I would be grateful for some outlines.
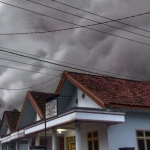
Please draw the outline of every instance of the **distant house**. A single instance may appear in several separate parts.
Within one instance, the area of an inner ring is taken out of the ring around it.
[[[99,76],[88,74],[68,72],[64,72],[57,88],[55,94],[29,91],[26,96],[23,105],[19,118],[15,129],[10,133],[10,129],[3,116],[2,124],[0,129],[1,133],[1,142],[3,150],[12,148],[8,146],[14,143],[16,149],[22,150],[26,150],[33,146],[45,145],[45,141],[47,141],[47,150],[118,150],[122,148],[121,150],[150,150],[150,83],[139,81],[135,81],[104,76]],[[46,138],[45,135],[45,124],[46,126]],[[46,121],[44,120],[46,115]]]
[[[1,138],[4,138],[8,136],[17,130],[16,129],[16,128],[20,114],[20,112],[9,111],[5,111],[3,114],[3,116],[0,128],[1,130],[0,129]],[[15,147],[16,145],[17,144],[12,141],[8,142],[10,143],[4,144],[3,144],[1,148],[4,149],[11,149]]]

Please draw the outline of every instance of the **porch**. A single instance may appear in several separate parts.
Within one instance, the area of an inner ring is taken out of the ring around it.
[[[61,113],[54,117],[39,121],[23,129],[9,135],[1,139],[1,142],[3,146],[3,150],[13,150],[14,148],[17,150],[29,150],[31,146],[41,146],[41,145],[45,146],[45,141],[47,141],[47,150],[108,150],[108,138],[107,129],[108,125],[123,123],[125,120],[124,113],[120,112],[108,111],[100,109],[94,108],[85,108],[76,107],[69,109],[66,111]],[[46,139],[45,136],[45,124],[46,126]],[[15,145],[13,146],[10,145]]]
[[[107,150],[109,149],[107,129],[108,125],[123,123],[125,120],[124,115],[126,114],[118,112],[107,111],[100,109],[85,108],[81,108],[77,107],[79,108],[73,108],[57,116],[52,118],[46,119],[46,132],[47,146],[47,150]],[[25,129],[25,136],[28,137],[28,147],[34,146],[45,145],[45,134],[44,130],[45,128],[45,124],[44,119],[43,121],[35,124]]]

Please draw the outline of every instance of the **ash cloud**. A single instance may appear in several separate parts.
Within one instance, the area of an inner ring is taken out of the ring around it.
[[[59,32],[43,34],[7,36],[0,36],[0,47],[4,47],[14,49],[23,52],[31,53],[43,57],[49,57],[52,59],[63,61],[94,68],[101,70],[129,76],[145,80],[150,80],[150,51],[148,46],[132,42],[108,35],[86,29],[81,28],[77,29]],[[0,24],[1,28],[0,33],[21,32],[43,31],[60,29],[63,28],[73,27],[73,25],[51,19],[2,4],[0,4]],[[150,0],[128,0],[124,1],[116,0],[75,0],[77,1],[69,0],[60,1],[95,13],[113,19],[121,18],[149,11],[150,4]],[[11,88],[19,88],[32,86],[53,78],[54,77],[44,75],[15,70],[8,68],[0,68],[0,87]],[[29,2],[25,0],[7,0],[6,2],[45,14],[78,24],[82,25],[93,24],[93,22],[61,13]],[[28,90],[14,91],[0,90],[0,115],[2,116],[3,111],[8,110],[12,110],[16,108],[20,109],[23,101],[27,91]],[[66,11],[101,22],[108,20],[106,19],[91,15],[59,4],[49,0],[39,0],[38,2]],[[102,25],[92,27],[92,28],[140,41],[142,42],[149,43],[149,39]],[[150,15],[147,15],[125,20],[121,21],[150,31]],[[15,63],[8,61],[0,60],[0,64],[10,66],[31,70],[39,71],[56,75],[61,73],[43,68],[39,68],[31,66]],[[8,58],[12,59],[40,65],[45,65],[54,68],[66,69],[64,68],[32,60],[10,55],[0,52],[0,58]],[[150,36],[150,33],[142,31],[114,22],[109,24],[131,31],[149,36]],[[35,90],[39,91],[44,88],[53,83],[58,79],[55,80],[29,90]],[[54,92],[57,84],[44,90],[47,92]],[[98,73],[104,73],[103,71]]]

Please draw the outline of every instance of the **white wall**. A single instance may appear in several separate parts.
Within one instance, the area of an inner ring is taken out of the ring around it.
[[[20,144],[19,146],[19,150],[28,150],[28,144]]]
[[[127,112],[126,114],[125,123],[114,125],[109,126],[108,129],[109,148],[109,150],[118,150],[118,148],[125,147],[135,147],[135,150],[139,150],[137,149],[136,134],[136,130],[150,130],[150,114],[148,113],[132,113]]]
[[[36,112],[36,121],[37,121],[41,120],[38,114]]]
[[[79,89],[78,90],[78,107],[83,107],[96,108],[102,108],[100,106],[89,97],[86,95],[85,96],[84,100],[82,97],[83,92]]]
[[[6,135],[10,133],[9,127],[8,129],[7,127]]]

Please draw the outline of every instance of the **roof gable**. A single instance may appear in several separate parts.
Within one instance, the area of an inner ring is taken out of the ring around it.
[[[106,106],[123,107],[146,108],[150,109],[150,83],[146,82],[123,79],[105,76],[99,76],[88,74],[69,72],[64,72],[62,78],[56,91],[56,93],[59,93],[64,82],[66,78],[67,79],[86,94],[98,104],[103,108],[108,107]]]
[[[28,108],[26,105],[31,105],[32,108],[28,109],[30,110],[26,112],[30,113],[30,111],[33,115],[33,111],[37,113],[35,117],[42,119],[44,118],[45,110],[45,100],[51,96],[52,95],[54,95],[50,93],[38,92],[32,91],[28,91],[25,98],[21,112],[21,114],[18,122],[17,129],[19,128],[19,124],[21,123],[21,118],[24,117],[24,111],[26,114],[25,109]],[[37,120],[32,120],[32,122],[36,121]],[[29,122],[31,122],[30,120]]]
[[[9,130],[11,132],[15,131],[17,126],[18,121],[20,114],[20,112],[6,111],[3,113],[3,117],[0,129],[1,129],[1,134],[6,134],[7,130]]]
[[[104,103],[100,98],[101,97],[99,97],[92,92],[89,88],[80,83],[80,81],[76,80],[76,77],[75,79],[73,75],[72,77],[73,72],[71,75],[71,72],[67,72],[65,71],[62,76],[61,79],[61,80],[56,90],[55,94],[59,94],[61,90],[61,87],[62,89],[64,83],[66,79],[70,81],[71,83],[82,91],[93,100],[97,103],[100,107],[105,108],[105,104]]]
[[[55,94],[40,92],[31,91],[29,92],[28,93],[29,97],[32,103],[35,107],[35,108],[39,114],[39,116],[42,118],[40,119],[44,118],[45,114],[45,100]]]

